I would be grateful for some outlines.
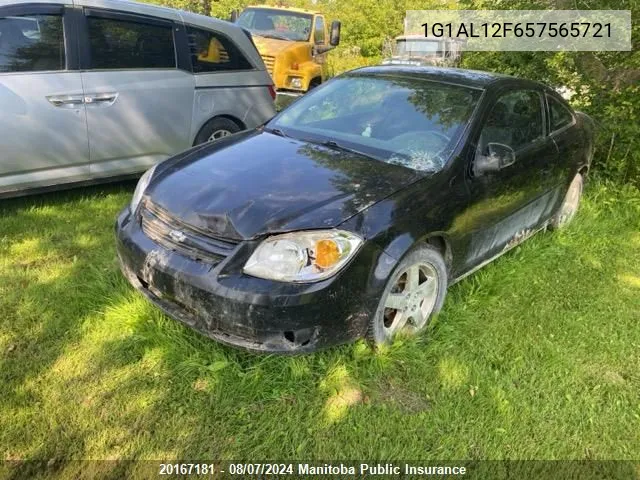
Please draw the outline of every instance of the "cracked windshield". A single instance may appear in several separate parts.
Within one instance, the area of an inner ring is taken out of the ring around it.
[[[334,80],[307,96],[303,97],[268,124],[269,128],[279,130],[289,136],[323,144],[331,147],[355,151],[384,162],[396,164],[418,171],[433,173],[441,169],[445,164],[463,131],[480,96],[481,91],[449,84],[408,77],[396,76],[383,78],[363,75],[350,75]]]
[[[239,17],[237,23],[241,26],[250,30],[252,34],[264,37],[292,41],[308,41],[310,36],[312,24],[312,15],[294,12],[287,12],[280,10],[254,9],[248,8]]]

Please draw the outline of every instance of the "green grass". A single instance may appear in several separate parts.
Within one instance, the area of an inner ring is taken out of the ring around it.
[[[67,459],[384,459],[640,459],[640,191],[596,183],[591,185],[575,222],[561,233],[542,233],[451,289],[442,312],[423,336],[399,341],[386,350],[375,354],[362,342],[302,357],[260,356],[221,346],[166,317],[129,286],[120,274],[115,259],[113,231],[114,216],[130,199],[132,184],[99,187],[0,202],[0,460],[51,459],[64,468]]]

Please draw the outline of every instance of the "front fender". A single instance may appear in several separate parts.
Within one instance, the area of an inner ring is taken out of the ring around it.
[[[305,91],[309,89],[309,85],[313,79],[318,77],[322,78],[322,67],[318,64],[313,61],[308,61],[303,63],[299,67],[304,79],[304,87]]]
[[[415,246],[422,243],[432,245],[442,253],[445,263],[450,271],[454,270],[454,260],[456,253],[460,249],[459,234],[452,238],[452,216],[448,214],[448,207],[447,203],[429,193],[430,188],[421,180],[413,185],[375,204],[346,221],[341,227],[359,234],[368,241],[372,242],[394,261],[391,270]],[[446,194],[452,195],[449,189]],[[440,203],[446,206],[441,208]]]

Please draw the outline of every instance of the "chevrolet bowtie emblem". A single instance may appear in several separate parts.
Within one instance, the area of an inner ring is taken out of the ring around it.
[[[182,232],[178,230],[171,230],[168,235],[174,241],[179,243],[184,241],[185,239],[186,241],[186,235]]]

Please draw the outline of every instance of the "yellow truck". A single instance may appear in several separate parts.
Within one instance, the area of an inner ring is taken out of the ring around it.
[[[232,15],[232,21],[251,32],[255,44],[272,78],[278,95],[298,96],[322,83],[325,78],[324,68],[327,52],[336,47],[340,40],[340,21],[333,21],[329,28],[323,15],[318,12],[294,8],[269,6],[249,6],[239,14],[235,11]]]

